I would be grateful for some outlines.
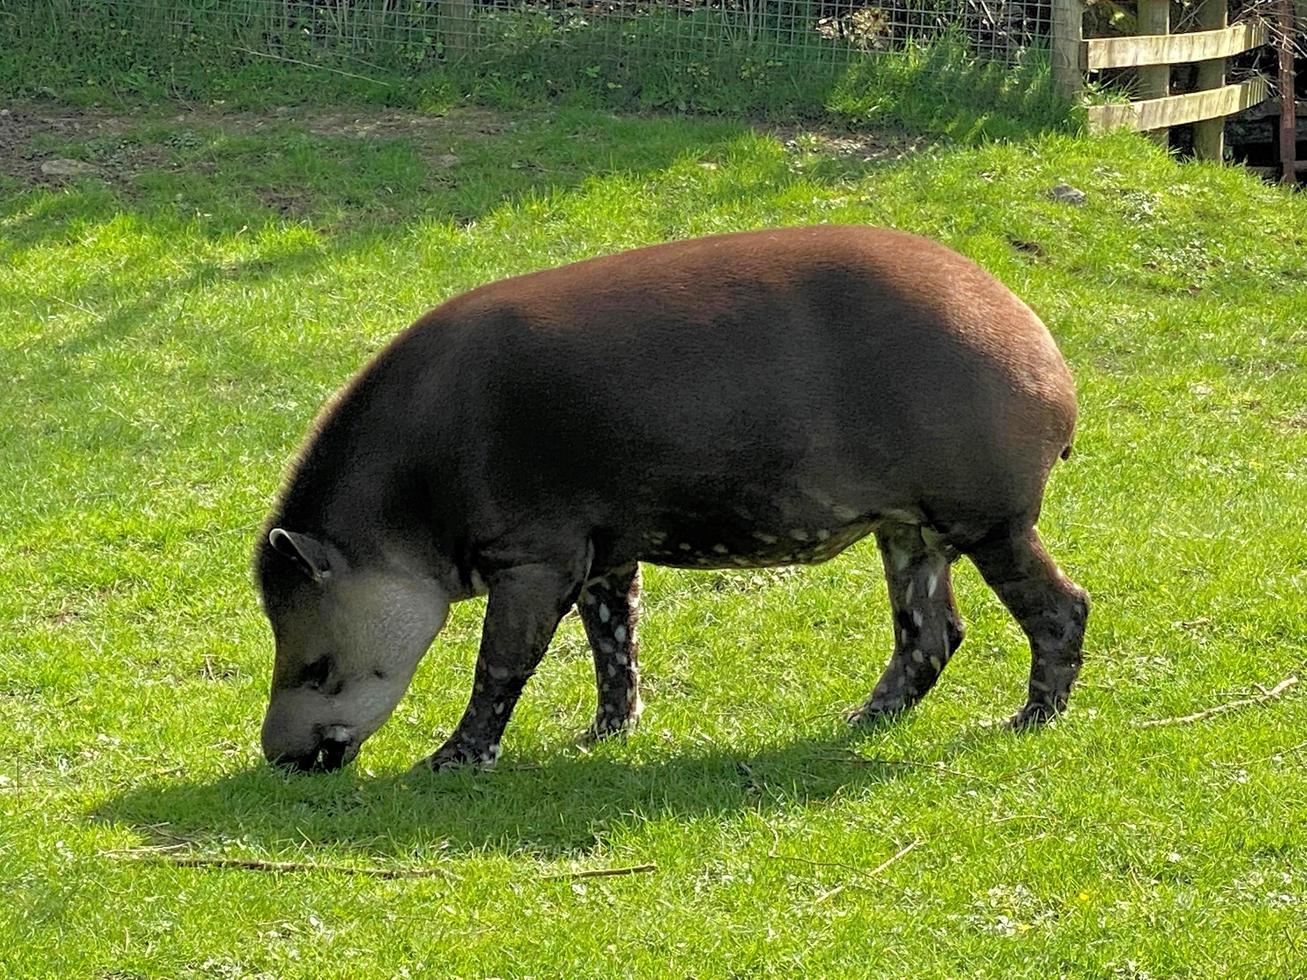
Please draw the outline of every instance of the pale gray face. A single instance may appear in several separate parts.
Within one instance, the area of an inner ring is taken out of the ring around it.
[[[362,744],[388,718],[409,685],[420,660],[443,625],[450,602],[437,583],[394,569],[352,569],[329,544],[276,528],[269,537],[273,547],[291,566],[274,601],[265,577],[265,605],[275,637],[276,651],[270,700],[262,730],[262,750],[270,762],[302,769],[335,769],[353,760]]]

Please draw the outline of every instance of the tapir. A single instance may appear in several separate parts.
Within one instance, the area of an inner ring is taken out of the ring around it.
[[[350,762],[396,706],[455,601],[488,594],[470,700],[455,730],[425,765],[493,764],[509,718],[564,614],[576,606],[593,654],[599,704],[588,735],[602,737],[633,728],[641,712],[637,628],[641,562],[695,569],[733,569],[825,562],[870,533],[878,540],[893,619],[893,648],[885,671],[852,720],[887,719],[913,706],[929,691],[964,638],[949,567],[965,555],[1021,626],[1032,648],[1027,700],[1011,724],[1033,726],[1062,712],[1080,668],[1089,597],[1051,560],[1034,528],[1051,468],[1070,453],[1077,409],[1072,377],[1049,331],[1025,303],[970,260],[930,240],[899,231],[857,226],[810,226],[727,234],[641,248],[494,282],[455,297],[419,318],[364,367],[321,412],[259,539],[254,571],[275,640],[275,661],[261,743],[267,760],[294,768],[331,770]]]

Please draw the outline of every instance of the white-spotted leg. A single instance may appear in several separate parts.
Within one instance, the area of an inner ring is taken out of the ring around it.
[[[950,574],[950,557],[940,545],[927,544],[918,526],[888,523],[877,530],[877,538],[884,567],[894,621],[894,654],[869,699],[849,717],[854,722],[875,720],[902,712],[920,700],[933,686],[963,638],[963,626],[953,598]]]
[[[638,642],[637,629],[639,614],[640,582],[639,565],[633,564],[605,572],[588,581],[582,590],[578,609],[593,652],[598,698],[596,715],[587,733],[588,737],[598,739],[620,732],[635,729],[642,707],[639,691]]]

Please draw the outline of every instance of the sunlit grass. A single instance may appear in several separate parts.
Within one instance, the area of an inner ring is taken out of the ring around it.
[[[1217,705],[1304,669],[1307,494],[1307,204],[1236,171],[1174,163],[1145,139],[1057,137],[970,149],[933,147],[893,164],[834,154],[816,137],[784,143],[731,122],[617,118],[581,110],[451,114],[442,123],[376,133],[306,119],[188,116],[172,106],[127,123],[113,140],[44,138],[44,150],[100,163],[106,177],[43,190],[14,179],[0,186],[0,450],[0,973],[55,976],[676,975],[1296,976],[1303,962],[1307,699],[1297,687],[1276,702],[1191,725],[1139,730],[1135,722]],[[1067,719],[1025,739],[986,725],[1020,704],[1028,658],[1019,631],[968,566],[957,577],[969,638],[931,698],[897,728],[849,733],[839,715],[869,693],[892,643],[878,557],[869,542],[814,570],[727,574],[647,570],[644,629],[646,724],[633,738],[585,751],[574,742],[592,713],[592,675],[578,623],[568,620],[510,727],[499,771],[413,779],[404,772],[453,726],[466,696],[482,606],[460,606],[394,717],[345,773],[287,780],[261,765],[256,744],[272,649],[248,576],[248,551],[289,457],[320,402],[390,336],[435,302],[480,282],[623,247],[721,230],[818,221],[887,224],[932,235],[973,256],[1026,298],[1053,329],[1080,384],[1082,417],[1074,458],[1056,469],[1040,528],[1059,560],[1095,597],[1084,678]],[[294,874],[168,867],[122,856],[147,845],[178,853],[386,868],[443,867],[448,877],[383,880],[328,871]],[[609,879],[545,880],[561,870],[648,864],[657,871]],[[1081,209],[1046,197],[1060,179],[1088,192]]]

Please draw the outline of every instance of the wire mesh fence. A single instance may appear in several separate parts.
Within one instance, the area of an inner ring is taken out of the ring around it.
[[[751,70],[764,77],[783,65],[830,72],[852,61],[945,38],[976,56],[1008,65],[1022,64],[1030,51],[1046,44],[1050,22],[1050,0],[36,0],[49,10],[54,7],[73,30],[147,32],[161,43],[186,45],[227,44],[250,55],[318,61],[330,58],[352,61],[362,69],[461,67],[484,72],[547,59],[620,85],[633,73],[662,69],[678,74],[709,73],[724,62],[732,62],[747,80]]]

